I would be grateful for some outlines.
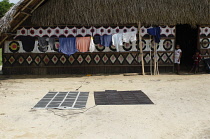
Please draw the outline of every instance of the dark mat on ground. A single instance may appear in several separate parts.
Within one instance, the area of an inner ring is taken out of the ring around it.
[[[125,91],[109,90],[105,90],[107,91],[95,92],[94,91],[95,104],[98,105],[127,105],[144,104],[154,104],[149,98],[148,96],[141,91],[140,90],[134,91]]]
[[[88,98],[89,92],[48,92],[34,107],[34,109],[48,109],[52,108],[63,109],[78,109],[86,107],[87,100]]]

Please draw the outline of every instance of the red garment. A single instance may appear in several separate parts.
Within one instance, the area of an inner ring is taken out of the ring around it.
[[[89,37],[77,37],[76,39],[76,43],[78,51],[81,52],[88,52],[89,50],[91,38]]]
[[[194,64],[198,65],[201,59],[201,56],[199,55],[195,55],[193,56],[194,62]]]

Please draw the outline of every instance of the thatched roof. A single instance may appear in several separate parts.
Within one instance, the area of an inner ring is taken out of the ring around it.
[[[10,10],[4,15],[5,16],[1,18],[0,21],[0,34],[2,32],[6,32],[10,27],[10,23],[12,22],[13,18],[13,17],[16,13],[16,12],[20,10],[21,6],[19,5],[23,4],[23,1],[25,0],[20,0],[17,4],[10,8]]]
[[[135,24],[140,21],[144,25],[164,25],[189,24],[193,25],[206,24],[210,24],[210,0],[43,0],[44,3],[37,8],[32,14],[32,16],[23,24],[26,25],[46,26],[69,25],[116,25]],[[28,6],[32,9],[42,0],[19,0],[21,1],[11,8],[11,9],[0,21],[0,32],[11,31],[10,26],[12,27],[23,19],[24,16],[19,16],[14,19],[12,18],[20,11],[21,11],[26,13],[30,11],[26,9],[20,9],[30,2],[32,4]]]
[[[193,25],[198,24],[210,24],[210,0],[48,0],[45,5],[44,5],[34,12],[32,18],[32,23],[45,26],[54,24],[55,25],[63,24],[84,25],[101,25],[124,24],[129,24],[136,23],[140,20],[143,24],[152,25],[158,25],[163,24],[168,25],[185,24],[189,24]]]

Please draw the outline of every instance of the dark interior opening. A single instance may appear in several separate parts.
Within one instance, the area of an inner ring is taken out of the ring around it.
[[[181,70],[190,70],[191,67],[193,63],[193,61],[192,57],[198,48],[198,27],[193,27],[187,24],[176,25],[176,44],[179,44],[181,47],[182,52],[181,65]]]

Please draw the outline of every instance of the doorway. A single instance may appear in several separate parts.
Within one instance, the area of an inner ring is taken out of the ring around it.
[[[198,27],[193,27],[187,24],[176,25],[176,44],[179,44],[181,47],[182,52],[181,65],[181,70],[185,70],[189,71],[193,63],[193,61],[192,57],[198,48]]]

